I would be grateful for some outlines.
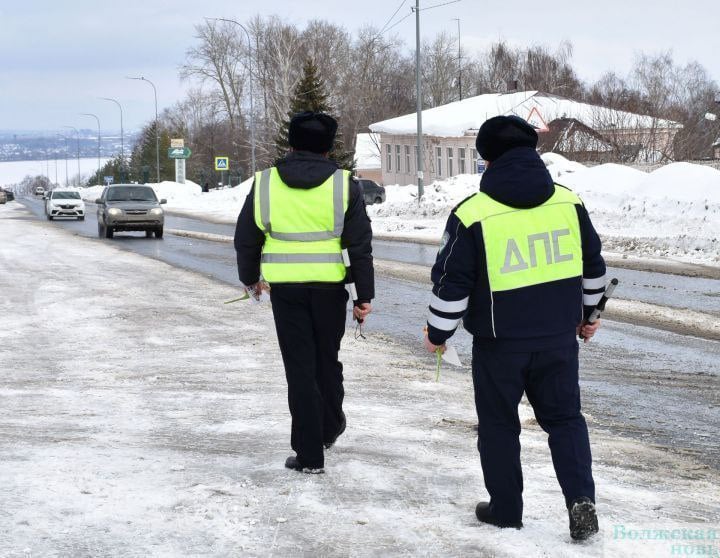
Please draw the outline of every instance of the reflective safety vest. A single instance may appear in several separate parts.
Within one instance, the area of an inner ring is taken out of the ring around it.
[[[555,192],[546,202],[536,207],[525,209],[514,208],[496,201],[481,191],[464,203],[456,210],[456,214],[467,229],[475,222],[481,222],[490,290],[494,292],[507,291],[554,281],[582,276],[583,266],[582,245],[579,221],[575,205],[582,203],[577,195],[563,187],[555,186]]]
[[[349,195],[349,171],[339,169],[323,183],[316,187],[305,189],[290,187],[283,182],[276,167],[255,173],[254,214],[256,224],[265,234],[265,241],[261,258],[261,272],[265,280],[271,283],[341,282],[345,280],[346,270],[342,257],[341,240]]]

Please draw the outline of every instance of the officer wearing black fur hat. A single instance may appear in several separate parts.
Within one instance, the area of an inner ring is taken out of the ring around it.
[[[348,294],[345,288],[346,274],[343,253],[349,258],[357,295],[353,309],[354,319],[363,320],[371,311],[371,301],[374,297],[374,279],[371,247],[372,233],[370,221],[366,213],[362,189],[359,183],[327,157],[332,148],[338,124],[330,115],[303,111],[292,117],[289,128],[289,141],[292,151],[273,167],[257,173],[251,190],[239,215],[234,239],[240,280],[252,296],[258,297],[263,290],[269,290],[277,334],[287,379],[289,407],[292,419],[291,446],[295,453],[286,460],[285,467],[309,473],[324,473],[324,450],[332,446],[345,429],[346,419],[342,407],[344,395],[342,365],[337,358],[345,328]]]
[[[605,270],[600,241],[581,200],[568,189],[554,183],[536,150],[538,137],[534,128],[517,116],[497,116],[486,121],[479,130],[475,147],[488,166],[480,181],[480,191],[460,203],[451,213],[431,276],[434,284],[425,341],[428,351],[442,350],[461,321],[473,337],[473,378],[478,422],[478,445],[489,502],[480,502],[475,509],[479,521],[502,527],[522,528],[523,484],[520,456],[518,404],[525,392],[540,426],[548,433],[552,460],[569,514],[571,537],[583,540],[598,531],[588,429],[580,409],[577,333],[589,341],[599,325],[584,322],[604,292]]]

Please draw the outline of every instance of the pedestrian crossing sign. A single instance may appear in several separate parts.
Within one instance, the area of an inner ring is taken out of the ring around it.
[[[215,157],[215,170],[220,171],[225,171],[229,170],[229,157]]]

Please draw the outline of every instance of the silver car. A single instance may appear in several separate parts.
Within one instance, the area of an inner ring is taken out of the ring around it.
[[[154,232],[156,238],[163,238],[164,213],[160,205],[166,203],[165,199],[158,200],[153,189],[149,186],[134,184],[119,184],[110,186],[104,189],[101,197],[96,200],[97,208],[98,233],[99,237],[113,238],[115,232],[126,231],[145,231],[147,237],[151,237]]]

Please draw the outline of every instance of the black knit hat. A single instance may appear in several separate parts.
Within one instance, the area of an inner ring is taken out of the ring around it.
[[[485,121],[480,128],[476,140],[476,148],[481,157],[487,161],[494,161],[510,149],[517,147],[526,147],[537,148],[538,136],[533,126],[523,119],[514,115],[509,116],[496,116]]]
[[[338,125],[335,119],[327,114],[307,111],[294,114],[290,122],[288,139],[290,146],[297,150],[314,152],[320,154],[329,152],[332,148]]]

